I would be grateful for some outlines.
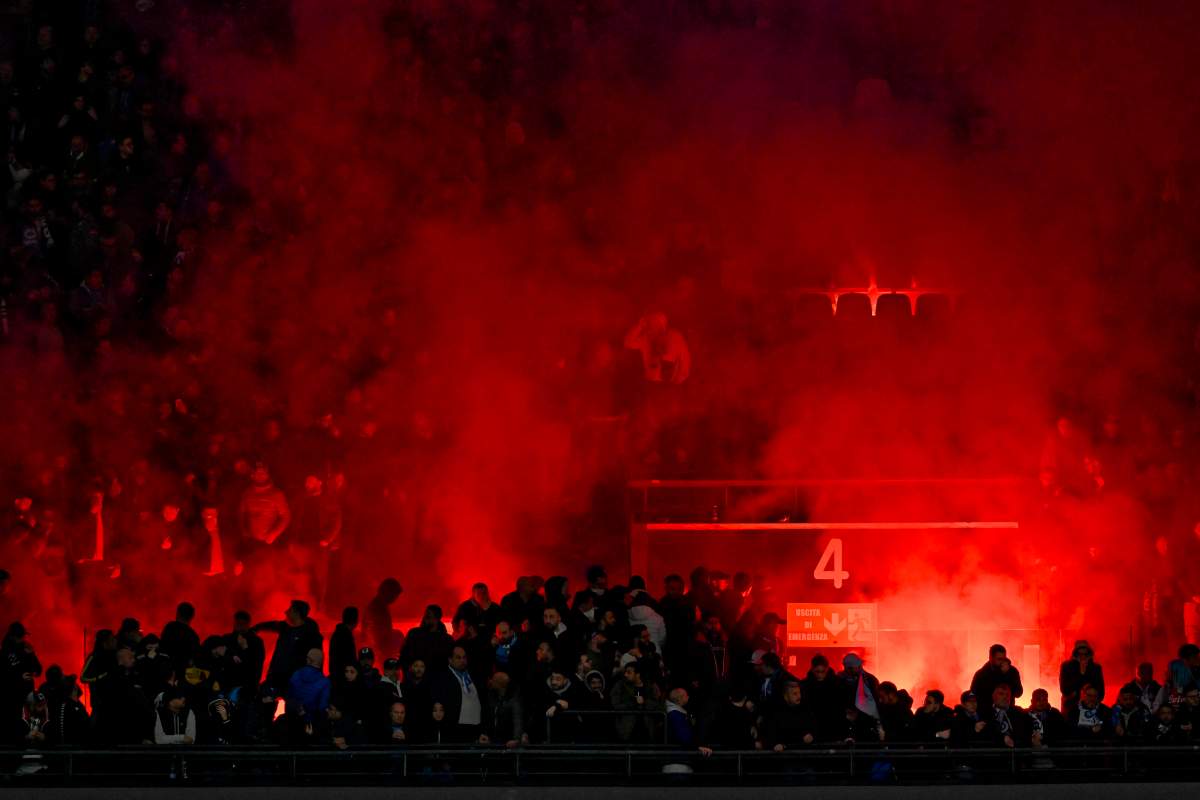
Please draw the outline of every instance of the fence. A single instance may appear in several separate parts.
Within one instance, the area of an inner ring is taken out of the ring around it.
[[[129,786],[166,784],[172,775],[196,785],[252,786],[257,785],[333,786],[378,785],[668,785],[838,785],[893,782],[914,785],[950,783],[1036,783],[1200,780],[1200,745],[1181,747],[1104,747],[1040,749],[954,749],[818,747],[782,752],[718,750],[706,758],[695,751],[654,747],[631,749],[604,747],[409,747],[401,749],[312,749],[300,751],[265,748],[122,748],[103,750],[0,751],[0,773],[10,785],[71,786]]]

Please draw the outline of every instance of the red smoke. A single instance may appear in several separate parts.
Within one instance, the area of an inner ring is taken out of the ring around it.
[[[332,412],[347,450],[351,554],[340,602],[363,601],[381,576],[399,575],[412,609],[428,598],[450,604],[477,578],[506,591],[519,573],[579,575],[593,560],[619,565],[626,556],[623,528],[595,509],[592,490],[637,475],[719,478],[1021,476],[1034,483],[1043,436],[1059,412],[1086,426],[1118,407],[1132,430],[1139,417],[1187,423],[1192,403],[1173,392],[1189,349],[1197,285],[1187,244],[1195,239],[1196,77],[1188,62],[1195,4],[1162,3],[1149,10],[1081,3],[723,3],[722,24],[699,23],[674,4],[385,3],[295,1],[285,37],[195,18],[174,42],[194,97],[231,146],[219,165],[244,192],[227,222],[204,235],[202,274],[169,323],[180,350],[164,360],[132,348],[113,352],[101,385],[131,405],[95,443],[110,462],[129,463],[151,446],[132,409],[145,399],[190,394],[231,429],[255,429],[274,410],[299,429]],[[1155,537],[1141,496],[1116,495],[1049,516],[1027,499],[1007,503],[1019,534],[874,537],[857,551],[852,593],[880,603],[882,624],[938,630],[952,610],[958,626],[984,632],[1042,626],[1088,637],[1118,675],[1132,656],[1123,650],[1141,589],[1130,580]],[[692,345],[693,373],[664,429],[679,430],[663,463],[647,464],[611,430],[579,421],[605,403],[624,331],[649,309],[663,309]],[[953,316],[825,318],[792,290],[874,280],[882,286],[942,285],[963,293]],[[938,633],[897,647],[878,671],[905,684],[961,686],[991,641],[971,639],[967,661]],[[994,500],[949,494],[810,508],[813,519],[984,519]],[[58,419],[80,411],[38,384],[4,424],[53,453],[67,446]],[[770,576],[779,602],[805,598],[811,563]],[[689,569],[716,560],[718,548],[690,548],[655,574]],[[552,41],[524,18],[526,5],[554,18]],[[1062,655],[1043,634],[1043,670]],[[215,618],[226,605],[216,596],[196,603]],[[175,597],[144,620],[156,626]]]

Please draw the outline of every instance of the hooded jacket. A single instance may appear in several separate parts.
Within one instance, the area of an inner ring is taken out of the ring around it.
[[[308,722],[316,721],[330,705],[330,697],[331,685],[329,680],[320,669],[310,665],[306,665],[294,673],[290,680],[286,699],[288,714],[299,714]]]

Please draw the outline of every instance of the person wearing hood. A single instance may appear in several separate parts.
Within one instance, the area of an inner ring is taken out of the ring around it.
[[[628,617],[631,625],[640,625],[646,628],[650,641],[653,642],[658,652],[664,653],[666,645],[667,633],[665,621],[658,609],[658,604],[646,589],[645,580],[640,576],[632,576],[625,599],[628,610]]]
[[[293,600],[285,612],[285,620],[260,622],[251,628],[252,632],[270,631],[278,634],[267,672],[267,685],[277,693],[289,686],[294,673],[306,666],[309,654],[313,649],[320,650],[323,643],[323,637],[316,622],[309,617],[310,605],[302,600]]]
[[[333,687],[328,713],[331,724],[334,744],[341,749],[353,745],[365,744],[368,740],[367,729],[369,713],[369,693],[360,674],[358,665],[353,663],[344,665],[342,679]]]
[[[324,656],[320,649],[315,648],[308,650],[305,666],[295,671],[289,679],[286,700],[286,708],[289,719],[304,729],[305,734],[310,737],[323,725],[331,697],[331,683],[323,671]]]
[[[877,707],[879,684],[878,679],[863,668],[863,659],[855,653],[848,653],[842,658],[843,670],[837,677],[842,693],[842,700],[844,705],[858,707],[862,710],[859,702],[860,698],[868,707]],[[864,696],[859,698],[859,685],[861,681],[864,691]]]
[[[551,744],[568,744],[577,741],[582,718],[573,712],[582,710],[582,690],[570,677],[565,669],[555,667],[544,683],[536,703],[530,710],[531,717],[529,727],[532,740]],[[544,726],[545,732],[539,737],[540,726]]]
[[[525,733],[524,707],[509,675],[502,671],[497,671],[488,681],[488,711],[484,726],[484,735],[490,743],[503,746],[510,749],[529,742],[529,736]]]
[[[1059,675],[1059,683],[1062,696],[1062,712],[1067,713],[1079,702],[1080,692],[1083,686],[1089,685],[1096,689],[1102,700],[1105,691],[1102,667],[1093,660],[1094,653],[1086,640],[1075,641],[1071,658],[1061,664]]]

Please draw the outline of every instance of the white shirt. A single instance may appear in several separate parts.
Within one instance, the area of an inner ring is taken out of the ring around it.
[[[458,724],[476,726],[482,723],[482,708],[475,681],[469,681],[469,674],[465,672],[459,673],[452,669],[452,673],[458,682],[462,693],[462,701]]]

